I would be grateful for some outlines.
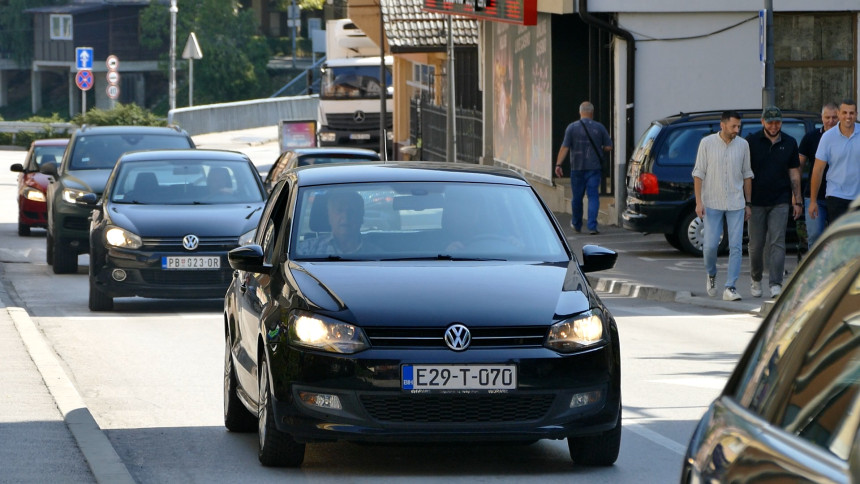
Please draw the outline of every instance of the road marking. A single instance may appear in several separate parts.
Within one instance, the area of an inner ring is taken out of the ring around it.
[[[659,433],[649,429],[643,426],[643,423],[649,423],[638,420],[634,422],[623,423],[623,429],[628,430],[677,454],[682,456],[686,454],[687,446],[677,442]],[[658,421],[658,420],[652,418],[651,422]]]

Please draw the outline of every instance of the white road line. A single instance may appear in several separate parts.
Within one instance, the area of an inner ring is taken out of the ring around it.
[[[686,452],[687,446],[673,440],[643,426],[643,422],[638,420],[635,422],[623,423],[623,430],[628,430],[677,454],[683,456]]]

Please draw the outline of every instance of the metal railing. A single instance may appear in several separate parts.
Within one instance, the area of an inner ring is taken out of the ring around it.
[[[283,96],[300,95],[307,95],[312,94],[314,81],[313,76],[314,73],[319,70],[320,65],[326,60],[326,56],[323,56],[304,71],[282,87],[269,97],[272,98]],[[301,86],[301,90],[291,89],[295,86]],[[305,81],[304,84],[299,84],[299,81]],[[320,81],[318,77],[316,81]]]
[[[416,154],[416,159],[427,161],[446,161],[447,135],[446,123],[447,117],[447,108],[443,106],[435,106],[426,101],[412,99],[410,109],[410,134],[411,142],[420,148],[420,152]],[[462,109],[457,108],[456,113],[456,156],[457,162],[479,164],[483,148],[483,124],[481,111]]]

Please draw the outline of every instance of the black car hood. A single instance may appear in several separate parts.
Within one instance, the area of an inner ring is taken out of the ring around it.
[[[183,236],[189,234],[206,237],[237,237],[255,228],[259,220],[263,202],[256,203],[197,205],[174,205],[110,204],[108,208],[108,216],[113,224],[129,230],[142,237],[162,237]]]
[[[575,263],[539,264],[507,262],[469,262],[435,261],[428,263],[385,262],[370,263],[362,262],[351,263],[309,262],[292,265],[292,276],[309,307],[317,307],[334,317],[366,327],[381,325],[414,326],[435,326],[458,322],[474,326],[519,325],[548,325],[555,319],[588,310],[590,306],[589,298],[582,292],[587,285]]]
[[[92,169],[90,170],[80,170],[68,171],[62,178],[62,182],[65,187],[74,189],[90,191],[99,195],[103,192],[108,179],[113,169]]]

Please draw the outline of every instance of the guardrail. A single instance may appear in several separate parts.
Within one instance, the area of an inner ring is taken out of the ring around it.
[[[12,133],[11,140],[11,145],[16,145],[18,141],[18,135],[21,133],[31,133],[36,136],[24,137],[25,142],[29,143],[29,139],[43,137],[39,133],[71,133],[77,126],[71,123],[53,122],[54,123],[33,122],[11,121],[0,121],[0,133]],[[4,144],[4,141],[0,141],[0,144]]]
[[[315,120],[317,116],[318,102],[318,95],[259,99],[208,105],[179,108],[170,111],[168,115],[168,123],[178,125],[191,135],[240,130],[245,129],[278,125],[280,121],[293,120]]]

